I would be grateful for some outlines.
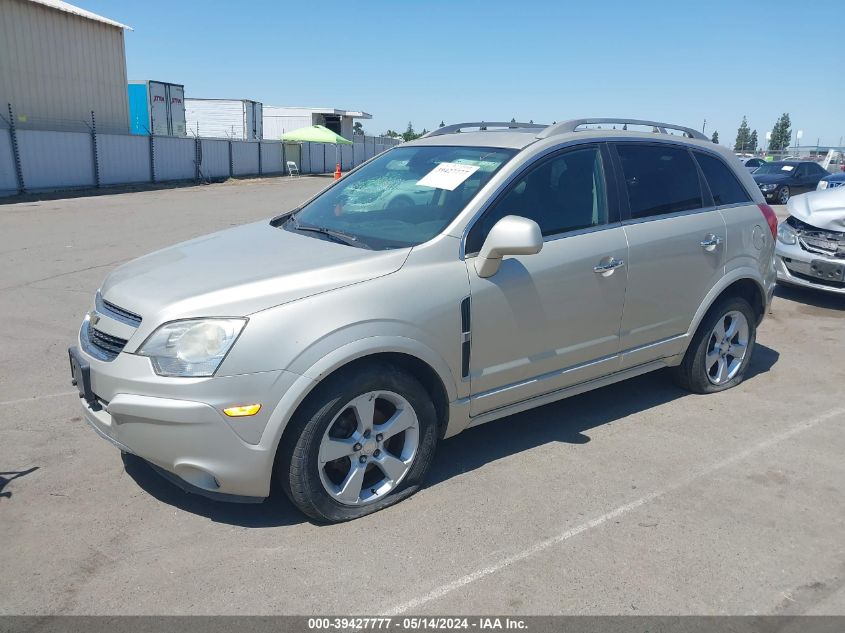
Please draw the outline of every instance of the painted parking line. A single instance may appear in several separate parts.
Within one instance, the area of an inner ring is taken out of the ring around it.
[[[0,406],[12,405],[29,402],[33,402],[45,399],[61,397],[73,395],[79,395],[77,391],[68,391],[64,392],[49,394],[9,400],[4,401],[0,401]]]
[[[845,417],[845,406],[832,410],[793,426],[788,429],[724,459],[698,469],[670,485],[625,504],[597,517],[491,564],[439,586],[425,594],[396,605],[384,613],[385,616],[394,616],[418,609],[424,605],[504,569],[512,565],[639,508],[655,500],[716,472],[746,459],[833,418]]]

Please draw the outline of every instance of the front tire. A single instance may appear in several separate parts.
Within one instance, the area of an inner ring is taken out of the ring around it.
[[[295,414],[279,448],[275,476],[290,499],[304,514],[317,521],[331,523],[355,519],[391,505],[409,496],[418,490],[432,462],[438,437],[436,412],[430,396],[417,379],[400,369],[385,363],[375,363],[368,365],[359,365],[331,376],[314,390]]]
[[[779,204],[783,205],[787,204],[787,203],[790,198],[790,190],[788,186],[783,186],[778,192],[778,200]]]
[[[728,297],[716,303],[706,314],[695,334],[680,365],[672,369],[673,380],[681,387],[694,393],[704,394],[722,391],[738,385],[743,379],[751,358],[756,340],[756,317],[749,303],[741,297]]]

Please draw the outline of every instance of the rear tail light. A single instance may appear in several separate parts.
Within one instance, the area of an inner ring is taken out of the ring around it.
[[[773,209],[768,204],[762,203],[757,205],[761,211],[765,218],[772,234],[773,239],[775,239],[777,234],[778,222],[777,217]]]

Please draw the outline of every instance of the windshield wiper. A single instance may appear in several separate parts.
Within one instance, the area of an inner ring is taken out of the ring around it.
[[[290,218],[294,230],[299,231],[319,233],[327,236],[336,242],[351,246],[364,248],[372,251],[371,247],[361,241],[356,237],[352,235],[325,227],[309,225],[304,225],[299,222],[294,214]]]

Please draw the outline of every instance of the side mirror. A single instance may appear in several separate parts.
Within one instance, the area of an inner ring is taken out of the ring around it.
[[[543,239],[541,231],[537,223],[532,220],[526,218],[510,215],[499,220],[490,231],[476,259],[475,264],[477,273],[480,277],[485,278],[492,276],[498,271],[502,258],[506,255],[527,255],[539,253],[543,245]]]

